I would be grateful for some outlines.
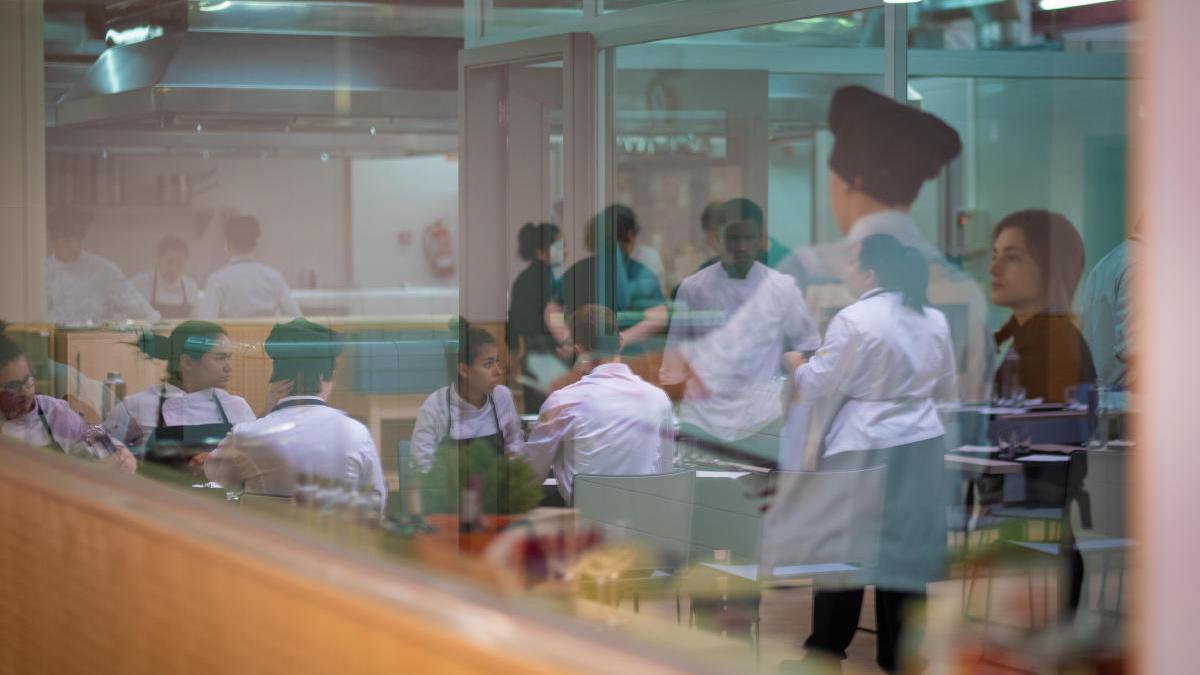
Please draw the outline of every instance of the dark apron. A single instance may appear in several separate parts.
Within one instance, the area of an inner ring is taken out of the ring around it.
[[[231,430],[232,426],[215,392],[213,398],[221,417],[222,422],[193,425],[178,425],[168,426],[165,422],[162,409],[165,399],[165,387],[160,390],[157,417],[157,426],[146,443],[145,459],[181,467],[197,454],[212,450]]]
[[[497,498],[496,511],[502,513],[508,513],[509,495],[509,464],[505,458],[505,441],[494,401],[489,394],[487,403],[492,409],[496,432],[492,434],[470,438],[456,439],[451,437],[452,411],[451,386],[446,388],[447,412],[447,424],[446,435],[438,445],[436,453],[456,453],[459,478],[457,485],[458,494],[445,496],[452,502],[457,503],[471,473],[468,458],[468,450],[471,445],[482,442],[491,446],[494,451],[493,457],[497,463],[495,476],[498,482],[496,493]],[[485,504],[484,511],[488,510]]]
[[[159,303],[157,297],[157,289],[158,275],[156,270],[153,277],[151,298],[150,303],[153,308],[160,313],[161,317],[165,319],[185,319],[190,317],[192,313],[192,304],[187,300],[186,289],[181,275],[179,282],[183,300],[182,304],[171,305]]]
[[[47,434],[49,441],[47,447],[61,452],[65,452],[61,445],[57,442],[43,410],[35,397],[35,407],[39,418]]]

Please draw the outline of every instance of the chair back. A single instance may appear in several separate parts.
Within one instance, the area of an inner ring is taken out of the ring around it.
[[[1088,450],[1083,463],[1072,461],[1072,470],[1083,472],[1081,496],[1072,501],[1070,513],[1072,528],[1078,540],[1097,539],[1120,539],[1128,537],[1127,514],[1127,468],[1128,452],[1123,450]],[[1090,515],[1090,522],[1084,515]]]
[[[682,567],[689,557],[691,546],[691,525],[696,472],[688,470],[669,473],[633,476],[576,475],[573,482],[574,507],[579,511],[581,524],[596,526],[604,532],[606,540],[629,541],[649,547],[667,567]]]
[[[760,579],[767,580],[787,575],[787,568],[848,564],[861,569],[874,568],[878,560],[887,467],[876,466],[852,471],[777,471],[772,473],[774,496],[764,521],[760,550]]]

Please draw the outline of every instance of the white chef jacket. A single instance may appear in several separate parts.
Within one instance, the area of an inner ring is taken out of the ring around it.
[[[253,421],[257,418],[249,404],[241,397],[229,393],[223,389],[209,388],[189,393],[172,384],[167,383],[153,386],[129,396],[112,410],[103,424],[113,437],[129,445],[139,445],[147,440],[157,426],[160,394],[166,392],[162,407],[163,420],[167,426],[189,426],[219,423],[223,421],[214,398],[214,393],[230,423],[236,424]]]
[[[276,317],[292,318],[301,316],[301,311],[291,296],[291,292],[282,275],[276,270],[250,256],[234,256],[226,265],[209,275],[203,297],[197,307],[196,316],[202,319]]]
[[[458,440],[490,436],[497,433],[496,421],[498,417],[507,454],[520,454],[523,441],[523,435],[514,400],[510,389],[503,385],[497,385],[483,406],[477,408],[460,397],[456,388],[448,385],[437,390],[428,396],[420,407],[411,439],[410,455],[421,472],[427,472],[431,470],[438,445],[446,438],[448,427],[451,439]],[[447,392],[450,388],[450,408],[447,407]]]
[[[72,325],[129,319],[143,319],[158,320],[160,316],[126,279],[117,265],[100,256],[84,251],[76,261],[67,264],[51,254],[46,260],[46,279],[48,318],[57,325]]]
[[[732,442],[759,431],[782,415],[782,373],[780,361],[784,350],[813,351],[820,345],[820,334],[794,279],[755,261],[744,279],[731,278],[721,263],[713,264],[684,279],[679,288],[660,375],[662,384],[682,383],[689,367],[704,389],[689,381],[680,408],[680,422],[694,425],[716,437]]]
[[[377,494],[382,508],[387,496],[379,453],[366,426],[341,411],[323,404],[318,396],[292,396],[281,399],[279,403],[297,400],[313,403],[276,409],[258,420],[236,425],[230,434],[209,456],[204,465],[205,477],[229,489],[241,489],[249,493],[291,497],[301,473],[306,473]]]
[[[45,447],[51,445],[51,440],[38,414],[37,408],[41,407],[54,439],[65,452],[83,442],[88,425],[80,415],[70,408],[66,401],[39,394],[36,394],[37,407],[20,417],[10,420],[4,420],[0,428],[0,432],[5,436],[19,440],[36,447]]]
[[[574,477],[579,474],[606,475],[643,475],[669,472],[676,458],[671,403],[665,392],[641,379],[623,363],[603,363],[577,382],[552,393],[541,407],[538,424],[525,444],[522,455],[531,465],[539,477],[545,477],[553,464],[560,494],[571,504]]]
[[[156,270],[152,269],[136,274],[130,281],[134,288],[152,305],[156,303],[164,305],[181,305],[187,303],[195,306],[199,297],[199,289],[197,283],[189,277],[184,275],[174,282],[169,283],[159,278],[156,288],[155,283]]]
[[[859,301],[843,309],[832,319],[820,350],[794,373],[798,395],[804,399],[842,400],[824,437],[826,457],[849,451],[883,449],[934,438],[945,434],[935,405],[956,400],[956,372],[952,342],[944,314],[928,306],[919,313],[903,305],[900,292],[875,289],[862,294]]]

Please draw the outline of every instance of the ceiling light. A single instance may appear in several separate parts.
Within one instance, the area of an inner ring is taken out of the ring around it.
[[[917,3],[923,0],[882,0],[887,4],[912,4]]]
[[[1116,1],[1114,0],[1040,0],[1039,5],[1040,9],[1047,11],[1058,10],[1076,7],[1106,3]]]
[[[210,0],[209,2],[200,2],[198,6],[199,11],[204,12],[216,12],[224,10],[230,7],[232,3],[230,0],[221,0],[214,2]]]

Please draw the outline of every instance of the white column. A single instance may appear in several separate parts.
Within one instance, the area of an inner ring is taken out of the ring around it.
[[[1197,387],[1200,383],[1200,315],[1196,295],[1200,255],[1200,220],[1197,216],[1197,161],[1200,157],[1200,130],[1196,111],[1200,109],[1200,87],[1195,76],[1200,50],[1195,31],[1200,24],[1200,3],[1195,0],[1144,0],[1139,3],[1146,25],[1145,38],[1135,45],[1141,56],[1131,109],[1145,108],[1143,120],[1132,114],[1133,131],[1138,134],[1138,186],[1145,205],[1145,264],[1141,265],[1136,305],[1139,402],[1133,513],[1138,548],[1133,640],[1136,660],[1131,672],[1162,674],[1196,672],[1196,608],[1200,606],[1200,584],[1197,577],[1200,541],[1195,535],[1200,505],[1200,444],[1197,440]]]
[[[45,231],[45,147],[43,75],[42,5],[39,0],[6,0],[0,3],[0,317],[11,322],[44,321],[45,311],[44,289]]]

